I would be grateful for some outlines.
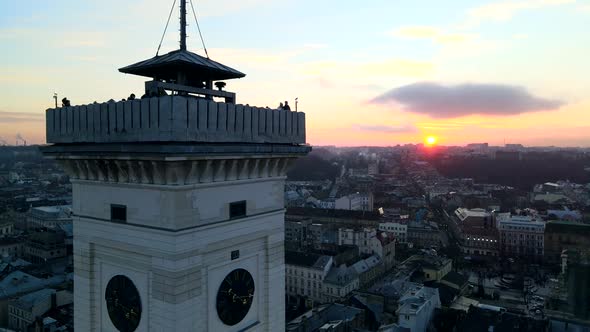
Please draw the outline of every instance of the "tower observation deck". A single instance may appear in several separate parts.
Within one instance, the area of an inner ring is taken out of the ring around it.
[[[186,46],[186,1],[180,1],[181,24],[180,49],[118,69],[123,73],[151,77],[145,84],[145,93],[140,99],[106,102],[47,109],[46,114],[46,140],[50,145],[44,147],[43,152],[46,156],[65,161],[69,160],[67,167],[76,171],[73,176],[83,179],[97,177],[98,173],[90,170],[87,165],[87,156],[99,153],[130,154],[147,153],[155,155],[213,155],[236,154],[244,155],[267,154],[305,154],[312,149],[305,144],[305,113],[256,107],[236,103],[236,94],[225,90],[225,80],[242,78],[246,75],[235,69],[189,51]],[[86,156],[82,165],[76,158]],[[130,173],[122,169],[119,173]]]
[[[302,147],[305,142],[305,113],[256,107],[236,103],[236,94],[225,90],[225,80],[242,78],[246,75],[232,68],[187,50],[186,45],[186,1],[182,0],[180,7],[181,24],[180,49],[118,69],[123,73],[149,77],[153,80],[145,82],[145,94],[139,99],[115,102],[115,101],[49,109],[46,113],[46,131],[47,143],[54,144],[44,150],[48,152],[59,152],[58,145],[68,144],[69,148],[76,149],[73,145],[103,145],[107,143],[149,143],[164,142],[185,143],[191,146],[191,151],[196,151],[198,146],[235,143],[242,145],[247,144],[283,145],[283,148],[301,146],[297,151],[307,151],[310,147]]]

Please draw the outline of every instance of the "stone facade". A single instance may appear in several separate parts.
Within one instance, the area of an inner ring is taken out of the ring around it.
[[[323,293],[323,281],[335,261],[332,257],[324,255],[309,254],[294,252],[287,252],[286,261],[286,291],[289,296],[298,296],[308,298],[315,302],[321,303],[325,301]]]
[[[435,309],[441,308],[440,298],[438,290],[439,289],[420,286],[410,288],[399,301],[399,307],[397,311],[399,326],[407,329],[413,332],[423,332],[427,331],[430,322],[434,316]]]
[[[212,142],[274,143],[305,144],[305,113],[254,107],[210,101],[200,98],[174,95],[126,101],[101,103],[51,109],[47,109],[46,118],[47,143],[59,143],[160,142],[165,141],[172,142]]]
[[[1,222],[0,225],[0,237],[6,237],[11,235],[14,231],[14,223],[12,222]]]
[[[121,273],[132,279],[140,293],[146,319],[141,320],[139,330],[220,330],[225,328],[215,313],[215,296],[220,283],[229,272],[236,268],[246,268],[256,281],[256,298],[247,317],[231,330],[256,325],[260,331],[281,329],[284,325],[284,298],[270,295],[284,292],[284,266],[283,249],[284,215],[282,195],[284,176],[274,176],[263,179],[226,181],[177,186],[165,185],[117,183],[100,183],[84,180],[73,180],[74,208],[75,318],[76,329],[108,331],[114,329],[106,313],[106,304],[102,298],[108,279]],[[229,203],[245,199],[247,208],[246,218],[229,220]],[[127,206],[127,222],[123,224],[112,221],[109,214],[111,204]],[[231,252],[238,250],[239,259],[231,260]],[[252,191],[269,193],[261,196],[251,196]]]
[[[5,238],[0,238],[0,255],[6,254],[13,257],[19,258],[24,256],[25,250],[25,243],[22,238],[9,237]]]
[[[451,225],[456,237],[460,239],[462,251],[466,254],[480,256],[499,256],[499,234],[493,216],[488,212],[482,209],[470,209],[460,208],[455,211],[454,221]]]
[[[528,216],[515,216],[498,214],[497,221],[500,238],[500,251],[502,255],[512,257],[521,257],[536,260],[542,260],[544,255],[544,241],[545,221]]]
[[[417,223],[413,222],[408,225],[407,232],[407,241],[413,244],[414,246],[422,248],[438,247],[441,246],[442,238],[442,234],[440,230],[428,224],[422,223]]]
[[[373,211],[374,205],[374,198],[372,193],[355,193],[349,195],[343,196],[335,200],[334,205],[335,209],[345,210],[366,211]]]
[[[409,225],[400,223],[392,222],[384,222],[379,224],[379,230],[382,231],[391,232],[395,234],[396,241],[399,243],[406,243],[407,241],[408,226]]]
[[[27,216],[27,227],[32,228],[56,228],[60,226],[60,225],[71,224],[72,221],[71,216],[71,206],[67,205],[63,206],[51,206],[35,207],[31,209]]]
[[[25,255],[29,261],[36,264],[49,262],[55,259],[66,257],[67,252],[64,233],[60,231],[56,231],[48,230],[50,231],[37,232],[30,235],[25,245]]]
[[[332,267],[323,282],[324,295],[327,302],[333,302],[342,301],[353,291],[358,289],[360,285],[360,278],[354,267],[347,267],[343,265],[338,267],[334,266]]]

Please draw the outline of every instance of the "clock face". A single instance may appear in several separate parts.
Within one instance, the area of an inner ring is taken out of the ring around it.
[[[137,289],[130,279],[122,275],[116,275],[108,282],[105,293],[105,297],[108,314],[114,326],[121,332],[131,332],[136,330],[139,324],[141,317],[141,300]]]
[[[235,269],[225,277],[218,291],[216,305],[218,315],[222,322],[227,325],[232,326],[242,321],[249,311],[254,298],[255,286],[254,280],[249,272],[244,269]]]

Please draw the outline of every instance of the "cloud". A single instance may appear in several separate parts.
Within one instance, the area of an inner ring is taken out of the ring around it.
[[[12,123],[35,122],[41,122],[45,120],[45,116],[43,113],[21,112],[14,112],[0,111],[0,124],[5,123]]]
[[[323,49],[328,47],[328,44],[322,43],[307,43],[302,46],[302,47],[306,49],[311,50]]]
[[[385,133],[395,133],[393,134],[402,133],[411,133],[416,132],[416,127],[411,125],[394,126],[384,125],[357,125],[352,125],[352,129],[360,131],[376,132]]]
[[[438,44],[447,45],[467,42],[477,38],[476,34],[458,33],[448,33],[436,28],[428,26],[405,26],[397,29],[391,32],[392,35],[399,38],[410,39],[419,39],[432,40]]]
[[[546,99],[534,96],[522,87],[497,84],[465,84],[450,86],[446,86],[434,83],[422,82],[396,88],[375,98],[371,102],[375,104],[401,104],[405,111],[428,115],[434,118],[453,118],[476,114],[497,115],[511,115],[529,112],[557,109],[565,104],[563,101]]]
[[[577,0],[526,0],[522,1],[504,1],[487,4],[473,9],[469,11],[470,20],[474,20],[470,23],[475,23],[486,20],[497,21],[505,21],[510,19],[518,13],[525,10],[540,9],[546,7],[555,6],[573,3]]]
[[[268,6],[272,5],[272,1],[268,0],[245,0],[241,1],[225,0],[205,0],[197,3],[193,1],[194,7],[197,12],[198,17],[224,16],[230,13],[242,12],[243,11],[263,6]]]
[[[361,78],[390,77],[411,77],[423,79],[434,72],[435,68],[434,63],[407,59],[390,59],[388,60],[368,63],[329,61],[320,61],[303,63],[299,67],[302,75],[329,77],[333,80],[343,79],[348,81],[353,76],[357,81]]]
[[[429,62],[406,59],[391,59],[385,61],[365,64],[361,65],[357,68],[360,72],[374,76],[384,76],[421,77],[426,76],[433,72],[435,68],[433,64]]]
[[[392,35],[403,38],[414,39],[432,39],[440,34],[440,30],[436,28],[427,26],[408,26],[406,27],[402,27],[392,31]]]
[[[476,57],[486,54],[488,55],[503,47],[504,41],[483,39],[481,35],[475,33],[458,31],[463,28],[454,27],[447,30],[430,26],[406,26],[395,29],[388,34],[400,39],[419,40],[431,42],[438,47],[438,52],[435,58],[442,60],[463,58]],[[422,77],[427,76],[423,74]]]

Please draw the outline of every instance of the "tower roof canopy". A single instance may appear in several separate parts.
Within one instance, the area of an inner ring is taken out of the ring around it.
[[[130,74],[149,77],[160,80],[176,80],[179,72],[183,73],[190,81],[215,81],[245,77],[245,74],[230,67],[188,51],[180,49],[168,53],[164,55],[154,57],[119,69],[120,72]]]

